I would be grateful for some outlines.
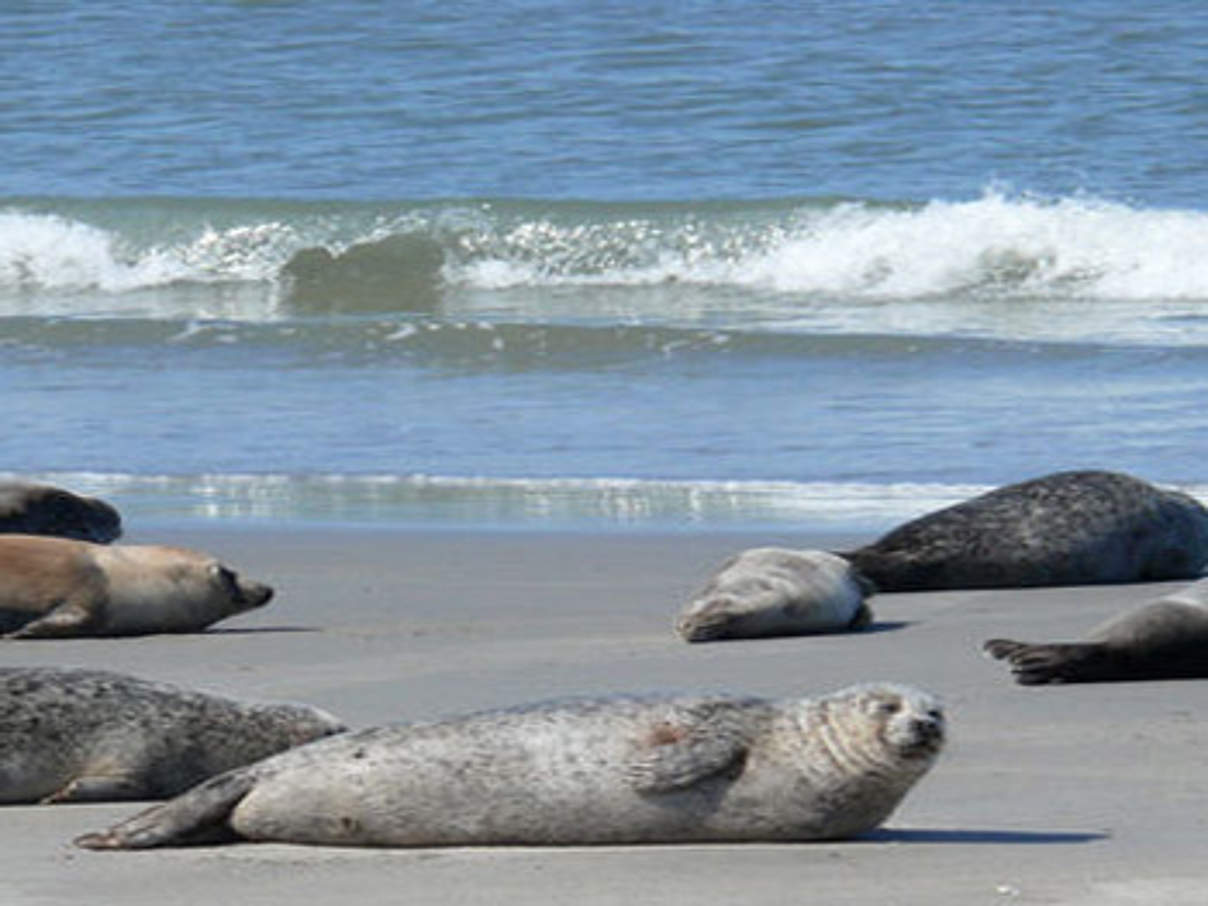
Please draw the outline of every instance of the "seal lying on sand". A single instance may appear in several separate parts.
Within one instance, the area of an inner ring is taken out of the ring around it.
[[[121,536],[122,530],[120,515],[114,507],[100,499],[82,496],[51,485],[4,480],[0,485],[0,532],[58,536],[107,544]]]
[[[841,557],[822,551],[758,548],[747,550],[726,561],[705,587],[680,613],[675,629],[686,641],[695,642],[718,639],[823,633],[862,628],[872,620],[872,613],[864,599],[875,592],[871,583]]]
[[[0,615],[7,627],[21,626],[6,638],[133,635],[151,633],[198,631],[220,619],[267,604],[273,593],[269,586],[246,580],[208,554],[175,547],[153,546],[100,545],[67,539],[25,535],[0,535]]]
[[[723,697],[631,697],[546,703],[432,723],[369,729],[314,743],[219,776],[105,831],[77,838],[85,848],[143,848],[234,835],[248,839],[336,845],[387,846],[638,843],[646,842],[837,839],[865,832],[883,822],[933,762],[943,743],[943,712],[932,695],[907,687],[887,684],[852,687],[821,698],[781,700]]]
[[[1085,642],[1032,644],[1005,639],[991,639],[984,644],[983,650],[994,658],[1007,660],[1017,681],[1025,685],[1066,682],[1094,682],[1155,679],[1208,678],[1208,578],[1150,603],[1128,611],[1101,624],[1090,632]]]
[[[883,592],[932,589],[1013,587],[1168,580],[1198,577],[1208,561],[1208,510],[1187,494],[1160,489],[1128,475],[1098,471],[1078,471],[1058,473],[1002,488],[910,521],[868,546],[843,554]]]
[[[20,803],[145,799],[171,797],[210,776],[345,729],[336,718],[309,706],[282,704],[252,704],[107,672],[44,668],[0,668],[0,803]]]

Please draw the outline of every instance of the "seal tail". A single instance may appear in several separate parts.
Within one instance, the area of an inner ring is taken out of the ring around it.
[[[258,779],[257,773],[249,768],[239,768],[216,776],[165,802],[145,810],[107,830],[81,835],[73,841],[79,847],[89,849],[139,849],[170,845],[184,845],[228,840],[238,837],[225,821],[232,810],[252,788]]]

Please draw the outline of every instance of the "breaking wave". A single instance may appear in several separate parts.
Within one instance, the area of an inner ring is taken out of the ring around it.
[[[292,314],[431,310],[451,299],[528,290],[694,287],[718,294],[773,294],[801,308],[822,300],[883,301],[1049,298],[1134,301],[1208,298],[1208,212],[1144,209],[1092,198],[1044,199],[990,192],[974,200],[915,204],[824,199],[704,204],[603,204],[521,201],[344,204],[144,199],[123,201],[12,201],[0,213],[0,315],[118,313],[155,316],[222,316],[253,320]]]

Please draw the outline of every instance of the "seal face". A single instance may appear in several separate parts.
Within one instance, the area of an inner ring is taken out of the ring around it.
[[[870,622],[873,614],[864,599],[875,592],[871,583],[845,559],[825,551],[788,549],[767,547],[746,550],[727,561],[677,617],[676,630],[689,643],[719,639],[824,633],[862,628]]]
[[[965,588],[982,588],[1150,581],[1197,578],[1208,561],[1208,510],[1187,494],[1158,488],[1128,475],[1098,471],[1063,472],[1004,487],[906,523],[870,545],[843,554],[882,591]]]
[[[944,737],[944,717],[935,697],[904,685],[880,684],[851,687],[825,697],[781,700],[719,696],[633,697],[549,702],[430,723],[368,729],[313,743],[210,779],[182,795],[105,831],[80,837],[76,844],[88,848],[139,848],[179,844],[225,832],[247,839],[335,845],[396,846],[617,843],[839,839],[862,833],[884,821],[936,758]]]
[[[0,482],[0,532],[57,536],[101,543],[115,541],[123,532],[119,513],[112,505],[100,499],[79,495],[52,485],[14,481]]]
[[[1093,629],[1082,642],[1032,644],[1006,639],[991,639],[984,643],[983,650],[991,657],[1007,661],[1017,682],[1024,685],[1071,682],[1095,682],[1158,679],[1208,678],[1208,578],[1173,593],[1112,618]]]
[[[65,802],[162,798],[177,794],[208,777],[345,729],[335,717],[304,705],[247,703],[110,672],[45,668],[0,668],[0,803]]]
[[[266,604],[274,593],[269,586],[245,579],[208,554],[176,547],[149,545],[102,545],[67,539],[25,535],[0,535],[0,619],[11,638],[136,635],[149,633],[198,631],[221,619]]]

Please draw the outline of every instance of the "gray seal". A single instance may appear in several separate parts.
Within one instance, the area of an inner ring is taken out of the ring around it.
[[[859,629],[871,623],[872,611],[864,600],[876,590],[847,560],[829,552],[768,547],[748,549],[726,561],[698,594],[685,607],[676,620],[676,631],[688,642],[699,642],[720,639],[828,633]]]
[[[883,592],[894,591],[1113,583],[1198,578],[1208,560],[1208,511],[1195,499],[1181,492],[1161,489],[1129,475],[1099,471],[1069,471],[1010,485],[908,522],[869,545],[843,554]]]
[[[720,696],[630,697],[550,702],[431,723],[374,728],[316,742],[211,779],[176,798],[104,831],[78,837],[76,845],[94,849],[155,847],[223,837],[330,845],[388,846],[616,844],[701,841],[758,841],[840,839],[866,832],[883,822],[934,761],[942,745],[945,724],[939,703],[931,694],[897,684],[855,686],[824,697],[782,700]]]
[[[337,718],[305,705],[249,703],[105,671],[42,668],[0,668],[0,803],[45,803],[164,798],[178,794],[210,776],[345,729]]]
[[[1161,679],[1208,678],[1208,578],[1139,607],[1131,609],[1095,627],[1082,642],[1031,644],[1008,639],[992,639],[983,644],[983,650],[991,657],[1007,661],[1017,682],[1024,685]]]
[[[98,498],[83,496],[52,485],[19,481],[0,481],[0,532],[57,536],[101,543],[112,542],[122,535],[122,525],[119,513],[112,505]]]
[[[101,545],[76,540],[28,535],[0,535],[0,621],[8,631],[6,638],[53,638],[83,636],[110,636],[199,631],[223,618],[267,604],[274,592],[269,586],[240,577],[236,572],[209,554],[182,548],[157,545]]]

